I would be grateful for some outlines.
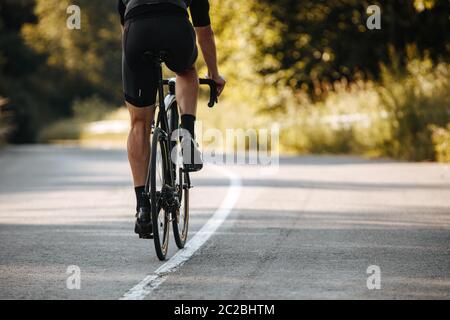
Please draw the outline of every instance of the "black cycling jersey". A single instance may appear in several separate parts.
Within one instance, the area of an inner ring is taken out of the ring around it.
[[[201,27],[210,25],[209,8],[210,8],[208,0],[118,0],[118,9],[122,25],[124,25],[125,20],[133,19],[142,15],[158,17],[166,14],[175,15],[173,14],[183,15],[187,15],[187,9],[189,6],[189,11],[191,15],[193,24],[196,27]]]

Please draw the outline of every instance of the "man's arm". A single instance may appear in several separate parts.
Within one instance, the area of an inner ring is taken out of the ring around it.
[[[217,61],[217,54],[214,33],[210,25],[209,26],[199,27],[195,28],[199,45],[202,51],[204,59],[208,69],[208,77],[213,80],[217,83],[218,91],[219,96],[225,87],[226,81],[219,73]]]
[[[198,41],[208,68],[208,77],[217,83],[219,96],[223,90],[226,83],[223,77],[220,76],[217,63],[217,57],[215,40],[213,31],[211,27],[211,22],[209,13],[210,7],[208,0],[194,0],[190,6],[190,10]]]

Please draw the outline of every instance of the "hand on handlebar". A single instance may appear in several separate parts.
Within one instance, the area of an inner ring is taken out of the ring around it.
[[[222,92],[223,91],[226,84],[226,81],[224,77],[220,75],[214,76],[207,75],[207,78],[213,80],[215,83],[216,81],[218,96],[220,96]]]

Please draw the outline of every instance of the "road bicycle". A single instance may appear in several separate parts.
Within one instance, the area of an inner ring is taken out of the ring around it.
[[[175,93],[176,79],[163,79],[162,66],[166,58],[166,53],[162,52],[155,53],[147,51],[144,56],[149,63],[153,63],[158,82],[158,115],[152,126],[151,153],[145,189],[151,203],[151,215],[155,250],[159,260],[165,260],[168,251],[170,226],[172,224],[175,241],[179,249],[183,249],[187,241],[189,222],[189,191],[192,187],[189,172],[184,170],[181,149],[181,145],[180,124],[180,118]],[[210,89],[210,100],[208,105],[211,109],[218,101],[216,83],[209,79],[199,79],[200,85],[208,85]],[[168,87],[168,95],[164,96],[164,86]]]

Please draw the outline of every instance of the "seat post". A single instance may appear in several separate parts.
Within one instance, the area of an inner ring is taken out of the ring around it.
[[[152,63],[154,67],[154,71],[157,78],[158,88],[158,93],[160,107],[164,105],[164,85],[163,81],[162,64],[165,60],[167,55],[166,52],[162,51],[157,53],[149,51],[144,53],[144,58],[148,63]]]
[[[161,63],[155,63],[155,70],[157,78],[158,84],[158,92],[160,107],[163,106],[164,100],[164,91],[163,82],[162,67]]]

